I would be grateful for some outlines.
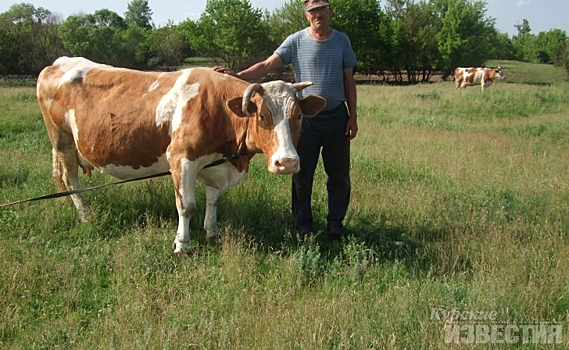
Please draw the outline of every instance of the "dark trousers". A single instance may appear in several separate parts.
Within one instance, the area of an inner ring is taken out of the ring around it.
[[[312,225],[313,221],[311,202],[314,175],[321,151],[325,171],[327,175],[328,209],[327,221],[329,227],[333,226],[342,227],[342,222],[346,214],[349,202],[351,186],[349,173],[350,165],[350,144],[345,134],[345,129],[348,118],[347,106],[343,103],[329,111],[322,112],[317,116],[310,118],[302,117],[302,124],[297,149],[300,159],[300,171],[292,176],[292,211],[295,221],[299,225]]]

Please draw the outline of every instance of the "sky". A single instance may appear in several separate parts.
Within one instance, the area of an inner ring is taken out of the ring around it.
[[[560,29],[566,31],[569,35],[569,0],[487,0],[487,11],[486,16],[496,19],[496,28],[503,33],[507,33],[510,37],[517,34],[516,24],[521,24],[523,19],[528,19],[532,34],[536,34],[554,29]],[[65,18],[70,15],[82,13],[90,14],[100,9],[108,9],[124,17],[129,0],[0,0],[0,13],[7,11],[13,4],[24,3],[30,3],[36,7],[42,7]],[[186,19],[197,20],[205,8],[206,0],[147,0],[153,13],[153,22],[159,27],[165,25],[170,19],[176,24]],[[289,0],[249,0],[252,6],[256,8],[266,9],[271,12],[282,7]],[[330,0],[332,5],[334,0]]]

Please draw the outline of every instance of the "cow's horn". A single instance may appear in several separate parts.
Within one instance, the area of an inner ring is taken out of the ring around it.
[[[253,83],[248,86],[244,93],[242,103],[242,110],[245,115],[250,115],[248,112],[248,105],[250,100],[252,96],[255,92],[259,92],[260,93],[262,89],[261,85],[257,83]]]
[[[293,85],[297,91],[300,91],[309,86],[313,85],[313,82],[299,82],[301,83],[297,83],[293,84]]]

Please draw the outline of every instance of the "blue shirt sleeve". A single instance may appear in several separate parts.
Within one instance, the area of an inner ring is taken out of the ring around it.
[[[280,46],[276,49],[274,53],[278,54],[281,58],[282,59],[284,64],[287,65],[291,63],[292,63],[293,50],[293,46],[294,38],[295,34],[291,34],[286,38]]]

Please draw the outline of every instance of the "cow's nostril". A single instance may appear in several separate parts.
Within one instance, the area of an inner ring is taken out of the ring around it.
[[[273,164],[273,166],[277,171],[287,173],[294,172],[298,171],[298,165],[299,163],[297,159],[282,159],[280,160],[275,160]]]

